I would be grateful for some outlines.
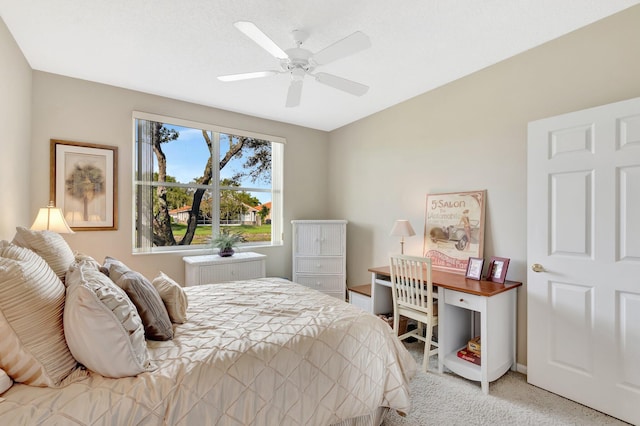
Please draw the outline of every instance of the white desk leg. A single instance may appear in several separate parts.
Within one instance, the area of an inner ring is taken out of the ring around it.
[[[440,318],[438,322],[438,343],[439,341],[438,350],[438,372],[443,375],[444,369],[444,358],[446,354],[446,349],[445,347],[447,340],[445,336],[446,328],[446,321],[442,321],[445,315],[446,309],[446,303],[444,303],[444,292],[441,292],[442,297],[442,301],[439,305],[439,316]]]
[[[372,304],[373,315],[382,314],[387,314],[393,312],[393,302],[390,281],[379,280],[376,273],[372,271],[371,278]]]
[[[517,333],[516,327],[517,321],[517,293],[518,289],[509,292],[509,296],[511,299],[511,306],[512,308],[510,314],[511,315],[510,322],[512,325],[511,331],[512,351],[512,358],[513,362],[511,366],[511,371],[517,371],[517,357],[516,359]]]
[[[489,361],[491,357],[489,356],[492,349],[491,344],[492,344],[488,329],[489,313],[488,302],[488,298],[485,297],[481,299],[483,304],[480,314],[480,333],[482,345],[481,358],[481,387],[483,394],[488,395],[489,391],[489,382],[488,377],[489,369],[491,366]]]

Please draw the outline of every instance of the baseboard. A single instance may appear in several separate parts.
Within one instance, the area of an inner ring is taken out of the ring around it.
[[[516,371],[525,375],[527,375],[527,366],[522,364],[516,363]]]

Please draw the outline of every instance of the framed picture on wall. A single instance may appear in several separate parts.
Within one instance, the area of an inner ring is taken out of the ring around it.
[[[51,139],[50,144],[50,195],[56,206],[62,209],[67,222],[74,231],[103,230],[117,230],[117,147]]]
[[[469,257],[482,258],[483,250],[486,190],[465,192],[428,194],[426,200],[425,227],[423,256],[431,258],[433,268],[462,274],[467,273]]]
[[[492,257],[489,263],[486,280],[495,282],[500,283],[504,283],[506,278],[507,271],[509,263],[509,258]]]

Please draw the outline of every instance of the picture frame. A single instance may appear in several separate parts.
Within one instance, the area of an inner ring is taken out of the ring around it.
[[[510,259],[506,258],[498,257],[491,257],[488,268],[487,273],[486,280],[503,284],[505,281],[509,263]]]
[[[118,148],[114,146],[50,139],[50,197],[57,207],[62,209],[66,221],[74,231],[92,231],[117,230],[117,160]]]
[[[467,268],[465,276],[467,278],[477,280],[481,280],[483,270],[484,262],[484,258],[470,257],[469,256]]]
[[[423,256],[431,259],[433,269],[456,273],[464,275],[468,268],[468,261],[469,257],[483,258],[486,190],[478,190],[475,191],[427,194],[426,200],[424,236]]]

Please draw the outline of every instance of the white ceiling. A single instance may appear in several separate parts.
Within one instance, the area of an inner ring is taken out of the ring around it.
[[[274,0],[0,0],[0,14],[33,69],[79,78],[327,131],[335,129],[464,76],[636,4],[637,0]],[[290,77],[284,74],[258,79],[226,83],[218,80],[217,75],[277,69],[279,62],[236,29],[232,24],[238,20],[252,21],[285,50],[293,46],[291,30],[303,29],[311,35],[302,47],[316,52],[356,31],[362,31],[371,38],[372,48],[316,69],[367,84],[371,88],[363,97],[356,97],[321,84],[309,77],[305,78],[301,105],[295,109],[284,107]]]

